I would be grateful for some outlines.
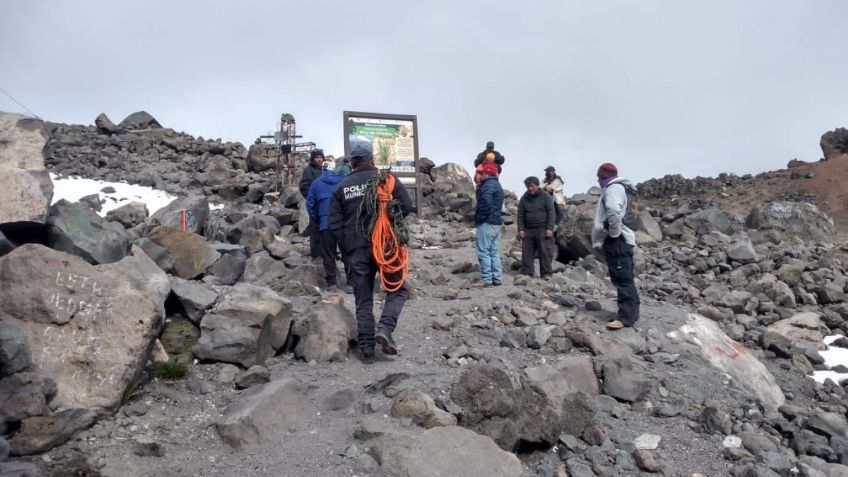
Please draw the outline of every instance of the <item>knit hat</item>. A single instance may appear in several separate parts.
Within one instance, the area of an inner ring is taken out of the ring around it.
[[[310,161],[314,160],[315,158],[319,156],[323,158],[324,154],[322,149],[314,149],[310,151]]]
[[[554,166],[549,165],[543,170],[546,172],[550,171],[554,171],[555,173],[555,169]]]
[[[602,179],[604,179],[617,176],[618,174],[617,168],[614,164],[610,163],[603,163],[599,168],[597,172],[597,176]]]
[[[486,145],[486,148],[489,149],[493,149],[494,147],[494,142],[492,141],[488,141]]]
[[[478,169],[479,171],[488,175],[492,177],[498,177],[498,172],[497,167],[492,161],[488,161],[481,164]]]
[[[525,186],[529,186],[530,184],[534,184],[538,186],[540,182],[538,178],[534,176],[528,176],[524,181]]]

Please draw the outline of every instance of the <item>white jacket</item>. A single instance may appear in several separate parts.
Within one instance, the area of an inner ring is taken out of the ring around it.
[[[591,236],[593,248],[602,248],[604,239],[609,236],[614,238],[622,235],[629,245],[636,246],[635,232],[626,226],[622,222],[627,206],[627,198],[624,184],[632,185],[629,180],[622,178],[615,178],[605,187],[598,202],[594,218]],[[606,221],[608,228],[603,227]]]
[[[559,178],[555,178],[550,182],[543,182],[543,189],[553,195],[554,200],[557,205],[566,206],[566,201],[564,195],[564,184]]]

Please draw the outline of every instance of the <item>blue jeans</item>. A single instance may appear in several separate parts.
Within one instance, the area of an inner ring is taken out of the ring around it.
[[[502,264],[499,249],[499,240],[501,229],[501,225],[494,225],[486,223],[478,224],[476,239],[477,254],[481,267],[481,281],[488,283],[502,283]]]

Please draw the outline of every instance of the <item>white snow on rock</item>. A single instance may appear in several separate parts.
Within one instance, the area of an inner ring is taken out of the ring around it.
[[[828,345],[828,349],[823,351],[818,351],[825,361],[825,365],[829,368],[839,365],[848,366],[848,349],[831,346],[829,345],[844,335],[832,335],[824,338],[824,343]],[[817,382],[822,383],[828,378],[838,384],[840,380],[848,378],[848,373],[840,373],[828,370],[814,371],[811,377]]]

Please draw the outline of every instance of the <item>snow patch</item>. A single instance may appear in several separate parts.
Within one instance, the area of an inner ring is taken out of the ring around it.
[[[825,365],[829,368],[839,365],[848,366],[848,349],[830,346],[830,344],[844,336],[840,334],[828,336],[824,338],[824,343],[828,345],[828,349],[818,353],[825,359]],[[840,373],[828,370],[814,371],[811,377],[817,382],[822,383],[827,379],[831,379],[833,382],[838,383],[844,379],[848,379],[848,373]]]
[[[50,176],[54,186],[53,204],[63,199],[73,203],[86,196],[97,193],[103,202],[99,216],[105,216],[107,212],[132,202],[145,202],[150,215],[167,205],[178,197],[150,187],[117,182],[111,182],[75,177],[59,177],[51,172]],[[115,193],[107,193],[100,191],[108,186],[114,188]]]

